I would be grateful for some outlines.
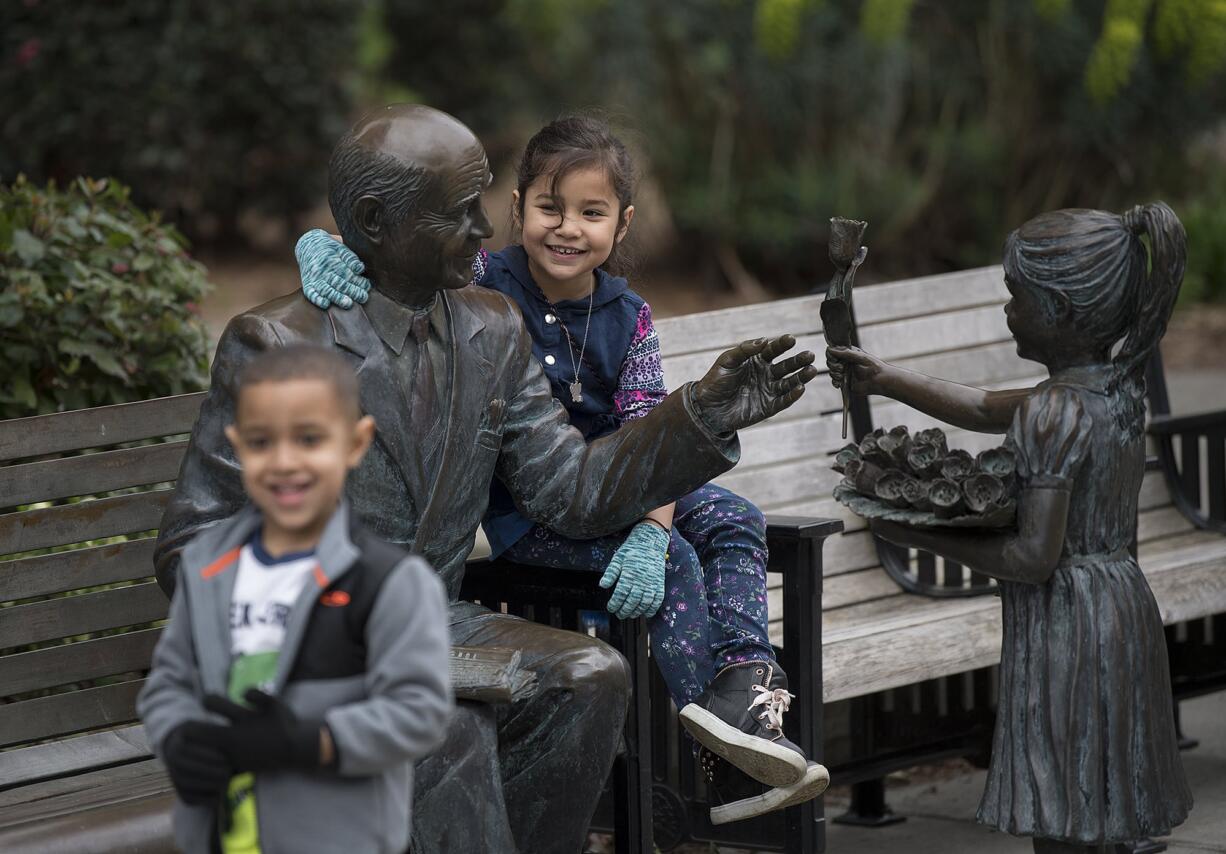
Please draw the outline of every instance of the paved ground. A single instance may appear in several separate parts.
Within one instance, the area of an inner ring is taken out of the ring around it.
[[[880,854],[902,852],[909,854],[1021,854],[1032,851],[1028,841],[987,830],[974,822],[974,813],[983,787],[985,772],[979,771],[944,781],[889,789],[888,800],[895,811],[908,817],[903,823],[876,830],[831,825],[828,832],[828,851],[832,854]],[[1182,715],[1186,734],[1200,740],[1200,746],[1184,754],[1184,763],[1196,803],[1188,821],[1167,840],[1171,854],[1202,854],[1206,852],[1226,852],[1226,693],[1219,693],[1183,703]],[[829,801],[826,814],[836,816],[845,805]]]
[[[1030,841],[991,831],[976,823],[974,817],[984,783],[985,771],[952,775],[939,781],[889,787],[886,799],[895,813],[906,816],[905,822],[878,829],[865,829],[829,824],[827,841],[827,854],[1031,854]],[[1170,854],[1205,854],[1209,852],[1226,852],[1226,691],[1185,702],[1181,708],[1186,735],[1200,740],[1199,746],[1183,754],[1185,769],[1194,794],[1195,805],[1187,822],[1166,839]],[[752,854],[750,850],[726,847],[688,846],[678,850],[690,854]],[[827,796],[826,816],[836,816],[847,808],[845,799]]]

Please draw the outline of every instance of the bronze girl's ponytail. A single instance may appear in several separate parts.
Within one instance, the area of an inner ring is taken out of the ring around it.
[[[1162,201],[1141,206],[1136,206],[1120,217],[1137,242],[1142,234],[1149,237],[1149,274],[1141,276],[1132,295],[1131,324],[1120,348],[1113,360],[1112,390],[1121,392],[1113,397],[1113,414],[1127,433],[1135,435],[1143,428],[1146,364],[1165,331],[1181,285],[1186,265],[1186,236],[1183,226],[1171,208]]]

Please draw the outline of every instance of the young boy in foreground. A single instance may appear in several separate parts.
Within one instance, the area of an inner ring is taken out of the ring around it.
[[[375,433],[373,418],[360,416],[357,379],[340,355],[315,346],[293,346],[267,352],[248,364],[238,377],[236,422],[225,429],[237,455],[251,507],[202,531],[184,550],[179,584],[138,707],[152,745],[166,765],[179,798],[174,815],[176,841],[185,852],[403,852],[409,843],[412,763],[442,743],[451,709],[446,596],[441,582],[425,562],[375,538],[352,519],[342,495],[347,473],[359,464]]]

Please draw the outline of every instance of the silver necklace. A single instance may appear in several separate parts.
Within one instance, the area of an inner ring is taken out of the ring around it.
[[[585,325],[585,330],[578,359],[576,360],[572,345],[570,332],[562,321],[559,313],[559,321],[565,335],[574,375],[573,381],[568,386],[573,403],[582,403],[582,384],[579,377],[579,366],[582,362],[586,347],[586,343],[590,329],[590,322],[594,301],[594,285],[589,298],[589,305]]]

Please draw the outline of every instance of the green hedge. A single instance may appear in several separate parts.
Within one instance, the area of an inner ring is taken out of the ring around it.
[[[0,381],[0,420],[200,390],[207,384],[208,340],[197,306],[209,287],[204,267],[186,254],[186,241],[175,229],[131,203],[128,189],[116,181],[80,178],[61,191],[52,184],[40,188],[20,176],[12,185],[0,185],[0,362],[5,366]]]

